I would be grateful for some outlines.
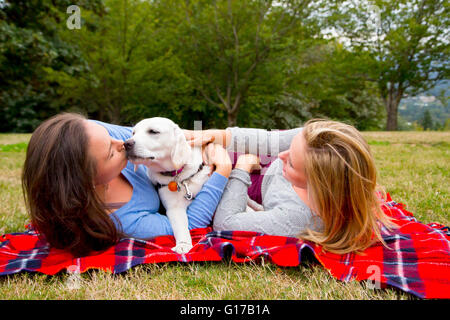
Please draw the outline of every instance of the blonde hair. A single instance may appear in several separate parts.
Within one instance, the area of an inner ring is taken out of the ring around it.
[[[323,230],[319,232],[309,229],[298,237],[320,244],[324,250],[339,254],[354,252],[359,253],[374,243],[376,239],[385,244],[381,236],[381,227],[380,223],[389,229],[395,226],[382,210],[380,201],[376,194],[378,189],[376,168],[369,146],[357,129],[352,126],[340,122],[318,119],[314,119],[307,122],[302,130],[306,143],[306,150],[304,156],[304,163],[307,180],[307,189],[313,212],[319,216],[323,222]],[[381,189],[381,194],[385,194]]]

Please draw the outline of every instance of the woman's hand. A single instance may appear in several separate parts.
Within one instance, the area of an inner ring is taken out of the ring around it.
[[[188,143],[191,147],[196,146],[203,146],[211,142],[214,142],[215,138],[215,136],[209,133],[208,134],[208,130],[186,130],[184,129],[182,130],[185,136]]]
[[[231,139],[231,135],[230,131],[226,130],[215,129],[201,130],[187,130],[183,129],[183,132],[189,145],[192,147],[197,146],[204,146],[209,143],[214,142],[215,144],[219,144],[226,147]]]
[[[218,144],[212,143],[206,145],[204,149],[202,154],[203,160],[206,164],[211,166],[215,166],[215,171],[224,176],[228,178],[232,169],[232,163],[228,153],[224,147]]]
[[[260,158],[257,156],[253,154],[244,154],[239,156],[236,163],[235,168],[241,169],[250,173],[255,170],[260,170],[261,168],[260,162]]]

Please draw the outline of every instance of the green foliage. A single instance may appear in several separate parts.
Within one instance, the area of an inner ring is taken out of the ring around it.
[[[161,29],[159,13],[151,3],[134,0],[126,1],[105,1],[105,10],[109,13],[101,17],[89,11],[83,11],[85,26],[76,31],[66,30],[65,37],[71,42],[78,45],[89,67],[88,71],[75,78],[66,72],[52,72],[48,75],[60,85],[60,95],[69,110],[80,111],[100,120],[121,124],[132,124],[145,117],[160,116],[171,118],[175,121],[185,119],[179,125],[193,124],[188,119],[199,119],[204,108],[205,102],[196,98],[190,79],[184,74],[179,57],[170,46],[170,42],[163,35],[165,31]]]
[[[434,9],[444,14],[449,10],[437,0],[424,1],[422,7],[414,7],[416,0],[394,2],[382,1],[373,2],[381,11],[381,32],[375,38],[373,28],[366,21],[370,15],[364,3],[348,5],[349,1],[334,2],[303,0],[266,1],[258,0],[192,0],[120,1],[110,0],[80,1],[76,3],[81,9],[81,29],[70,30],[66,25],[69,0],[21,0],[0,4],[0,104],[1,108],[0,131],[30,132],[44,119],[62,111],[75,111],[103,121],[131,125],[143,118],[157,116],[170,117],[182,127],[192,129],[195,120],[202,120],[203,127],[241,126],[271,128],[292,128],[313,117],[324,117],[348,122],[363,130],[381,130],[386,117],[392,113],[386,106],[387,101],[394,103],[406,93],[413,94],[429,87],[435,82],[429,76],[440,78],[446,77],[445,59],[448,55],[448,47],[439,37],[447,30],[448,18],[437,19],[431,14]],[[349,41],[336,41],[324,32],[333,28],[347,36]],[[439,101],[448,104],[447,94],[435,94]],[[438,126],[445,127],[444,117]],[[433,110],[432,117],[439,117]]]
[[[383,108],[378,89],[375,84],[361,77],[361,69],[368,65],[366,54],[356,54],[345,49],[338,42],[330,42],[320,47],[312,48],[304,59],[306,67],[301,69],[302,81],[301,92],[310,97],[312,104],[309,110],[312,116],[340,120],[354,125],[360,130],[379,130],[384,117]]]
[[[415,95],[429,89],[435,85],[437,81],[448,78],[450,69],[448,64],[449,46],[447,41],[450,24],[449,6],[445,0],[402,0],[398,1],[382,0],[374,1],[345,1],[344,5],[332,5],[332,14],[328,23],[334,23],[340,35],[344,35],[349,47],[356,52],[367,53],[371,60],[370,64],[366,65],[365,78],[377,83],[387,111],[387,130],[397,130],[397,113],[400,100],[407,95]]]
[[[424,130],[429,130],[433,128],[433,122],[430,111],[429,110],[425,110],[423,114],[422,120],[421,123]]]
[[[0,132],[11,131],[24,132],[31,131],[42,120],[52,114],[59,112],[61,107],[56,102],[58,84],[46,79],[46,70],[53,70],[57,72],[63,72],[75,76],[86,67],[80,51],[60,37],[60,32],[66,22],[62,18],[70,1],[58,1],[56,5],[54,1],[45,0],[41,1],[28,1],[20,0],[12,2],[7,2],[0,7],[0,105],[2,109],[0,117]],[[79,3],[97,9],[100,1],[86,1]]]
[[[182,64],[183,71],[189,78],[194,89],[208,104],[207,108],[214,111],[215,115],[225,120],[228,125],[247,125],[252,123],[264,107],[258,102],[275,100],[282,94],[291,89],[292,75],[291,69],[301,62],[298,59],[298,51],[306,44],[306,40],[313,36],[314,32],[306,28],[301,22],[310,21],[311,8],[312,1],[282,1],[283,7],[273,1],[197,1],[162,1],[158,7],[163,18],[162,23],[166,32],[165,37],[170,40],[170,46],[177,54]]]

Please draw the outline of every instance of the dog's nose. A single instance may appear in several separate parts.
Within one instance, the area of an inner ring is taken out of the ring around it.
[[[135,141],[131,139],[130,139],[124,142],[124,144],[125,150],[129,151],[135,144]]]

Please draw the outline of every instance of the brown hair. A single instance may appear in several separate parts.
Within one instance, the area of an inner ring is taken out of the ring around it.
[[[381,234],[381,224],[390,229],[395,226],[382,210],[380,201],[377,195],[377,190],[384,194],[377,185],[377,174],[374,161],[369,146],[357,129],[352,126],[340,122],[314,119],[307,122],[302,130],[306,143],[306,151],[304,157],[308,195],[311,200],[313,211],[320,216],[324,224],[324,229],[320,232],[309,230],[299,237],[321,244],[325,250],[339,254],[362,251],[374,243],[377,239],[384,244]]]
[[[86,133],[84,121],[87,119],[80,115],[71,113],[64,113],[55,116],[45,121],[34,131],[28,146],[22,176],[22,188],[27,209],[31,217],[32,224],[51,246],[69,251],[77,257],[86,255],[92,250],[103,250],[116,243],[120,235],[114,223],[107,213],[102,202],[95,191],[93,183],[96,172],[96,162],[88,155],[88,137]]]

